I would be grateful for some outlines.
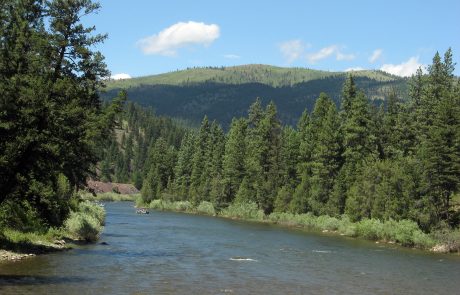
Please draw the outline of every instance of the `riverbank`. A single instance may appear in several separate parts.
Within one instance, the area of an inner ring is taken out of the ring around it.
[[[80,192],[80,197],[84,200],[92,201],[107,202],[129,201],[134,202],[140,197],[140,193],[127,194],[111,192],[107,192],[92,194],[94,193],[84,192]]]
[[[85,201],[79,204],[77,210],[70,213],[69,217],[65,220],[64,225],[60,228],[50,228],[46,230],[41,230],[24,232],[10,228],[5,228],[0,231],[0,261],[16,261],[47,253],[71,249],[74,244],[81,243],[93,242],[98,239],[101,232],[102,232],[105,221],[105,209],[99,204],[93,202]]]
[[[254,203],[242,204],[233,204],[221,211],[217,211],[210,202],[202,202],[196,207],[187,201],[170,202],[161,200],[154,200],[147,205],[138,203],[137,206],[142,206],[157,210],[181,212],[192,214],[200,214],[247,221],[251,221],[275,224],[288,227],[307,228],[305,229],[320,231],[325,233],[358,238],[384,243],[397,244],[406,247],[416,248],[439,253],[460,253],[460,230],[445,230],[428,234],[423,232],[414,221],[408,220],[404,220],[398,221],[390,220],[383,222],[376,219],[365,219],[358,222],[353,222],[345,215],[340,216],[339,218],[327,216],[315,216],[309,213],[303,214],[298,214],[274,212],[269,215],[265,215]]]

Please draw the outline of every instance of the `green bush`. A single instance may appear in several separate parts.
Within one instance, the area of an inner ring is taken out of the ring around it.
[[[93,216],[87,213],[79,212],[72,212],[69,217],[65,222],[65,227],[68,232],[72,237],[80,240],[91,241],[95,241],[97,240],[102,229],[102,227],[98,220]]]
[[[365,219],[356,223],[356,235],[363,238],[371,240],[379,240],[383,238],[384,236],[384,229],[383,225],[379,220],[373,219]]]
[[[168,203],[171,205],[166,209],[168,210],[179,211],[188,212],[192,212],[193,210],[193,205],[188,201],[175,201],[177,202],[172,202]]]
[[[259,209],[257,205],[257,204],[251,202],[249,203],[244,202],[242,203],[238,203],[232,204],[228,207],[222,210],[222,216],[227,217],[233,218],[237,218],[251,220],[259,220],[259,221],[263,220],[265,215],[264,214],[263,210]]]
[[[216,212],[214,207],[212,203],[211,202],[203,201],[202,201],[196,209],[197,213],[209,215],[214,216],[216,215]]]
[[[339,226],[340,226],[340,222],[337,218],[328,216],[329,215],[321,215],[316,218],[316,228],[322,230],[334,231],[338,230]]]
[[[343,235],[347,236],[354,237],[357,235],[356,230],[356,224],[352,222],[348,216],[346,215],[342,215],[338,229],[338,232]]]
[[[149,204],[148,207],[156,210],[164,210],[164,201],[163,201],[159,199],[154,199],[156,200],[152,200]]]
[[[85,201],[80,203],[78,208],[78,212],[89,215],[90,216],[96,218],[98,222],[101,226],[105,224],[105,213],[106,215],[105,209],[101,206],[92,202],[88,201]]]

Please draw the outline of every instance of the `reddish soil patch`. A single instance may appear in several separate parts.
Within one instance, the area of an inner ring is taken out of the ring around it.
[[[96,193],[116,192],[122,194],[135,194],[139,193],[139,190],[131,184],[115,183],[110,183],[112,182],[107,183],[98,181],[90,180],[88,180],[87,185],[88,189],[93,192]]]

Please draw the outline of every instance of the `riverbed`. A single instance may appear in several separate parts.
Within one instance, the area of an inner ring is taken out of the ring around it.
[[[34,257],[18,262],[0,262],[0,294],[223,294],[456,294],[460,288],[460,256],[435,254],[396,246],[325,234],[267,224],[238,221],[212,217],[166,212],[152,211],[145,215],[136,214],[132,202],[105,203],[107,212],[106,227],[98,243],[80,246],[72,250]]]

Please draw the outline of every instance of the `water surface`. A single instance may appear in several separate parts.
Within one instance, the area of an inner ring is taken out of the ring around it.
[[[223,294],[450,294],[458,294],[460,287],[460,257],[453,255],[437,255],[415,250],[336,236],[329,236],[271,225],[228,220],[210,217],[154,211],[147,215],[137,215],[131,203],[106,203],[107,215],[105,230],[97,244],[81,246],[73,250],[35,257],[18,262],[0,262],[0,294]]]

